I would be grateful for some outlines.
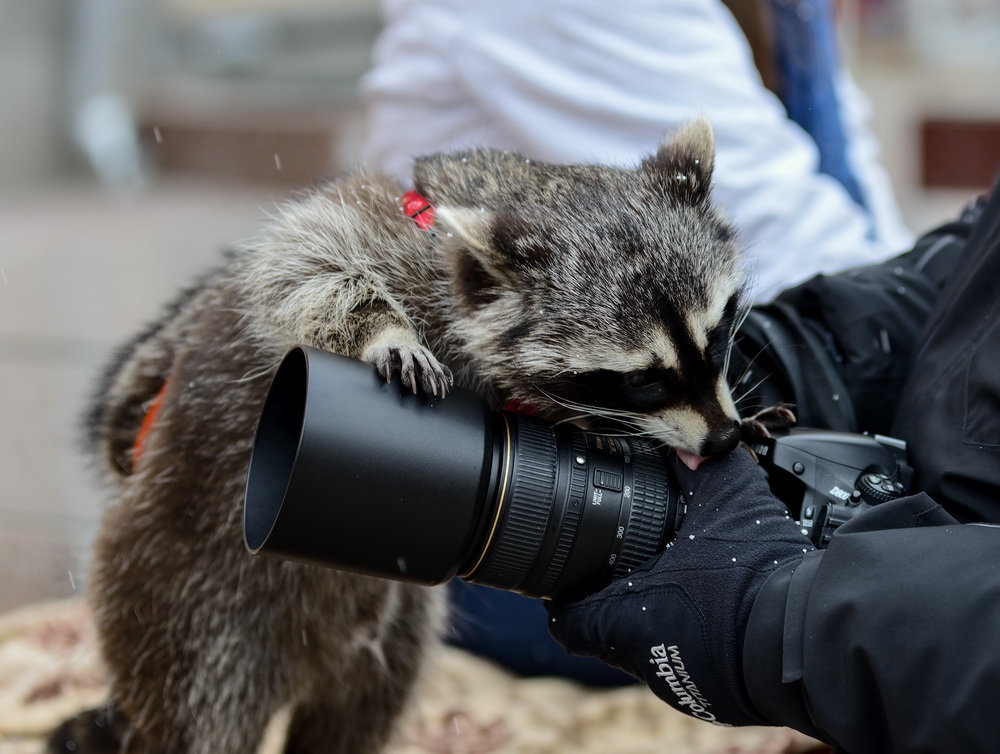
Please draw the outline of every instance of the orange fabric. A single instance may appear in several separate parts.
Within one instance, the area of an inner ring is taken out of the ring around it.
[[[149,435],[153,428],[161,410],[164,398],[170,385],[169,377],[161,387],[146,412],[136,436],[132,451],[132,471],[135,472],[148,440]]]

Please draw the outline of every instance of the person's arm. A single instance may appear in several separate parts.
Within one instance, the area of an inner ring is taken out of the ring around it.
[[[806,556],[797,566],[782,568],[767,580],[754,602],[745,638],[743,662],[747,689],[754,705],[766,719],[826,738],[852,754],[895,752],[994,752],[1000,739],[1000,641],[1000,528],[977,525],[933,525],[950,517],[925,494],[875,508],[844,526],[825,551]]]
[[[787,725],[850,752],[993,752],[1000,733],[1000,716],[993,714],[1000,692],[1000,563],[991,555],[1000,548],[1000,529],[957,524],[925,494],[874,507],[841,528],[826,551],[813,551],[767,488],[761,470],[740,450],[695,472],[676,469],[689,501],[689,512],[672,546],[641,570],[576,603],[550,604],[550,631],[573,652],[594,655],[637,676],[668,704],[713,723]]]

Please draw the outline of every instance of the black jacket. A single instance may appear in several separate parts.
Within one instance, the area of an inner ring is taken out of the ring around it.
[[[947,281],[907,359],[905,385],[888,376],[891,359],[877,366],[877,348],[866,358],[863,337],[835,344],[847,381],[866,388],[851,392],[855,409],[872,405],[879,390],[896,415],[892,433],[907,440],[916,489],[930,492],[876,507],[843,526],[827,548],[771,574],[754,603],[744,643],[745,682],[754,703],[768,719],[800,729],[854,754],[896,752],[1000,752],[1000,527],[1000,414],[1000,189],[991,196],[972,206],[960,220],[925,238],[905,259],[907,269]],[[844,313],[823,322],[836,338]]]
[[[899,752],[996,752],[1000,747],[1000,562],[1000,527],[958,524],[932,500],[923,494],[874,508],[840,528],[827,550],[813,552],[796,564],[781,568],[768,579],[755,601],[744,642],[744,674],[750,697],[761,713],[775,723],[792,726],[853,754]]]

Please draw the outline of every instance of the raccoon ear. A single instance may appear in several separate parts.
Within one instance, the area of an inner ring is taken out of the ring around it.
[[[513,186],[521,185],[531,174],[531,162],[517,154],[486,149],[473,149],[449,153],[440,153],[416,158],[414,165],[414,188],[433,203],[440,205],[486,206],[495,207],[501,202],[501,198]]]
[[[466,207],[446,206],[438,206],[436,210],[436,220],[442,230],[450,236],[457,237],[467,249],[478,257],[482,257],[484,263],[491,263],[492,252],[491,247],[493,214],[483,209],[474,209]]]
[[[467,300],[479,300],[483,291],[495,287],[497,283],[511,283],[511,278],[507,266],[493,245],[495,215],[485,210],[462,207],[441,206],[436,209],[436,220],[440,230],[457,240],[459,244],[445,244],[451,246],[460,291]]]
[[[714,162],[714,133],[710,123],[706,117],[702,116],[684,124],[662,143],[656,154],[643,161],[642,169],[653,176],[669,194],[689,204],[700,204],[708,198]]]

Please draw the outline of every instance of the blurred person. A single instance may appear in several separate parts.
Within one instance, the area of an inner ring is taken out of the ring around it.
[[[868,126],[868,104],[837,59],[830,0],[771,0],[763,4],[731,2],[758,32],[758,60],[781,99],[765,86],[742,28],[721,0],[681,0],[665,3],[631,0],[611,6],[600,0],[513,0],[505,3],[459,0],[384,0],[385,28],[375,48],[374,66],[363,82],[370,120],[363,156],[368,167],[408,181],[413,156],[479,145],[517,151],[530,158],[561,163],[635,164],[646,146],[695,115],[704,114],[713,122],[717,143],[714,198],[740,229],[756,279],[755,299],[762,301],[811,275],[879,261],[908,247],[912,240],[902,225],[887,177],[879,164],[877,143]]]

